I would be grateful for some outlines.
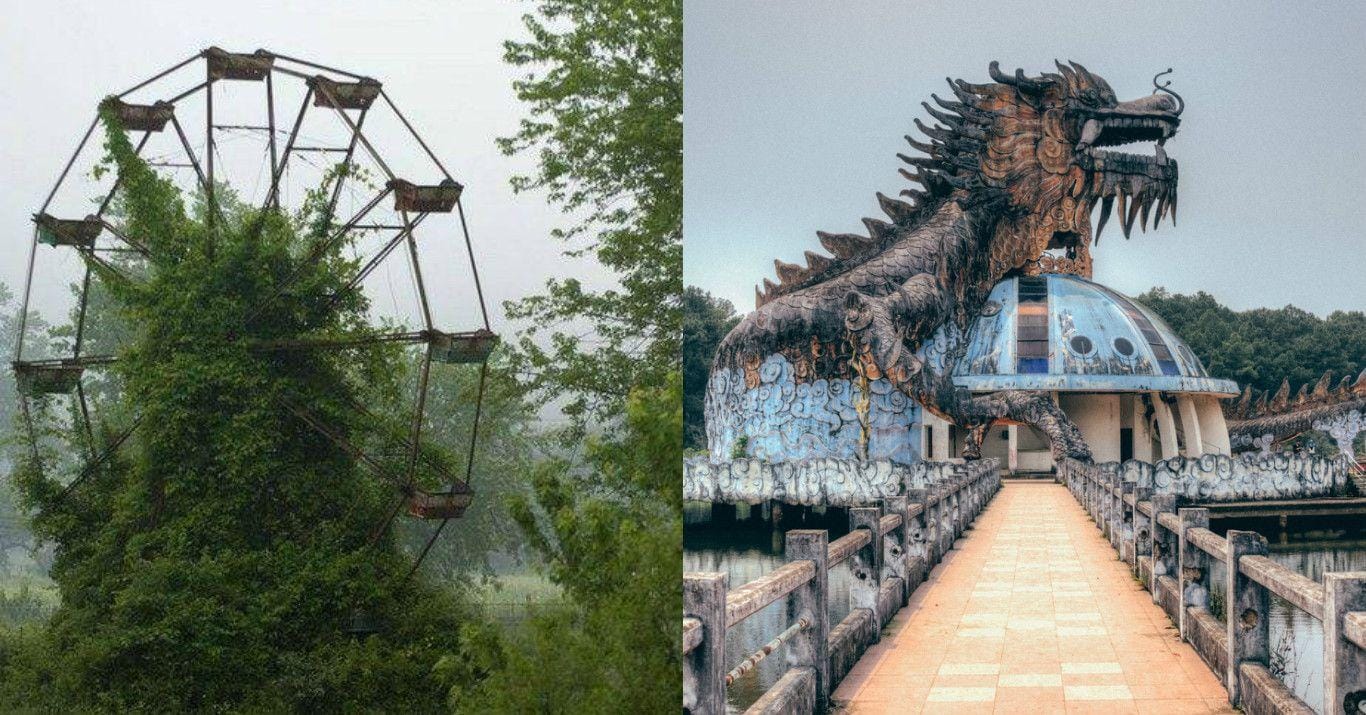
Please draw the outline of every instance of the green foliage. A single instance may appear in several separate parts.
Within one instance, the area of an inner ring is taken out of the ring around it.
[[[705,449],[707,444],[703,411],[706,386],[715,352],[722,339],[740,321],[730,301],[717,298],[697,287],[687,286],[683,298],[683,324],[682,357],[684,388],[684,449]]]
[[[452,707],[463,712],[666,712],[677,706],[680,684],[678,605],[681,601],[681,491],[676,480],[681,460],[681,377],[675,371],[664,389],[637,389],[629,398],[624,429],[619,437],[589,440],[584,460],[595,487],[590,494],[572,460],[548,460],[535,470],[535,500],[514,502],[514,515],[550,563],[550,576],[571,599],[563,608],[533,617],[524,627],[502,637],[484,627],[466,627],[463,650],[443,661],[442,669],[457,681],[469,682],[483,675],[476,686],[451,690]]]
[[[115,458],[65,495],[54,470],[59,445],[45,441],[38,460],[24,459],[15,475],[38,534],[58,547],[51,575],[61,590],[61,605],[41,632],[24,632],[3,648],[0,706],[104,711],[433,709],[453,684],[432,672],[440,655],[454,649],[465,612],[454,590],[402,579],[410,563],[392,530],[370,537],[397,500],[397,493],[295,417],[287,406],[301,406],[355,442],[396,428],[381,415],[398,402],[401,349],[390,347],[354,351],[256,350],[260,342],[367,333],[366,302],[359,292],[331,301],[355,268],[340,247],[315,252],[329,226],[319,189],[299,216],[256,212],[219,190],[222,212],[208,213],[202,197],[189,209],[177,189],[137,158],[123,132],[106,116],[108,161],[122,176],[120,203],[124,231],[148,248],[152,257],[123,269],[90,264],[109,291],[109,307],[130,333],[118,356],[119,400],[107,419],[125,424],[136,416],[142,425]],[[383,626],[381,633],[361,641],[342,631],[354,609],[364,609]],[[348,405],[368,404],[379,417],[365,417]],[[430,484],[436,476],[422,469],[418,480]],[[298,276],[288,291],[278,291],[289,276]]]
[[[664,712],[677,707],[680,685],[679,628],[681,540],[682,377],[678,370],[681,329],[682,14],[679,0],[538,0],[525,21],[530,39],[505,43],[507,62],[530,71],[514,88],[531,111],[515,136],[499,142],[505,153],[532,151],[539,161],[535,175],[513,179],[516,190],[541,189],[577,222],[556,235],[570,243],[568,257],[590,256],[616,274],[618,288],[592,291],[574,277],[549,281],[546,293],[508,305],[509,316],[530,322],[517,347],[518,367],[531,391],[546,400],[561,400],[575,424],[561,440],[559,453],[533,469],[533,494],[512,502],[512,514],[566,598],[563,608],[534,617],[508,632],[470,625],[462,632],[462,648],[443,661],[437,672],[457,683],[450,690],[451,707],[463,712]]]
[[[565,398],[565,411],[583,427],[590,419],[617,416],[632,385],[662,385],[679,352],[682,245],[682,16],[680,0],[536,0],[536,13],[523,17],[530,39],[505,42],[505,60],[530,72],[513,87],[531,111],[515,135],[498,142],[504,153],[532,152],[538,160],[536,173],[512,180],[517,191],[541,190],[576,222],[555,234],[569,244],[566,257],[590,256],[619,276],[618,287],[595,291],[575,277],[549,280],[546,293],[507,304],[508,316],[531,324],[519,340],[519,368],[532,387],[548,399]]]
[[[509,368],[506,350],[500,346],[490,358],[471,481],[476,497],[461,519],[448,525],[422,563],[422,572],[435,580],[458,579],[472,573],[493,574],[496,562],[516,562],[523,549],[519,532],[511,523],[506,504],[509,498],[527,495],[526,477],[534,461],[536,439],[533,429],[535,414]],[[479,369],[462,365],[432,365],[422,443],[437,445],[462,459],[468,454],[478,387]],[[416,551],[424,544],[435,524],[413,521],[402,525],[401,535],[411,551]],[[455,463],[454,472],[464,475],[464,462]]]
[[[1234,380],[1257,389],[1275,391],[1283,379],[1288,379],[1293,390],[1306,383],[1316,382],[1326,370],[1333,370],[1338,379],[1345,375],[1355,376],[1366,367],[1366,314],[1361,311],[1335,311],[1324,319],[1293,306],[1234,311],[1222,305],[1212,296],[1201,291],[1193,295],[1173,294],[1161,288],[1155,288],[1137,297],[1140,302],[1158,313],[1202,361],[1211,375]]]

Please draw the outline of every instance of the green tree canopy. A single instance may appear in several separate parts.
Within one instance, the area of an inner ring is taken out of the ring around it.
[[[514,502],[516,520],[570,600],[564,612],[532,620],[523,630],[501,635],[486,629],[467,629],[464,649],[442,663],[457,683],[480,677],[478,686],[451,688],[454,707],[472,712],[664,712],[676,708],[681,685],[678,618],[681,599],[681,376],[678,369],[681,326],[682,9],[680,0],[538,0],[524,21],[530,38],[506,43],[506,60],[529,71],[514,87],[531,112],[515,136],[501,141],[504,151],[534,153],[538,170],[513,182],[519,190],[540,188],[575,221],[558,235],[571,243],[566,255],[592,257],[616,274],[618,287],[590,292],[575,278],[552,279],[545,293],[508,306],[510,316],[531,322],[518,347],[528,387],[543,398],[563,400],[575,423],[560,455],[535,469],[532,498]]]
[[[703,411],[706,386],[715,352],[722,339],[740,321],[730,301],[717,298],[697,287],[689,286],[684,291],[682,356],[684,388],[684,404],[683,409],[685,449],[706,449],[707,444]]]
[[[512,180],[517,191],[541,190],[574,221],[555,235],[567,242],[566,257],[591,257],[617,275],[617,287],[592,291],[574,276],[549,280],[546,292],[507,305],[509,317],[525,319],[528,325],[519,344],[522,370],[532,388],[550,399],[564,398],[566,412],[580,419],[620,416],[630,389],[636,385],[664,386],[666,373],[675,368],[679,352],[682,257],[682,21],[680,0],[537,0],[536,12],[523,17],[530,38],[505,42],[505,60],[529,71],[513,88],[530,110],[516,134],[498,142],[505,153],[528,152],[537,158],[537,171]]]

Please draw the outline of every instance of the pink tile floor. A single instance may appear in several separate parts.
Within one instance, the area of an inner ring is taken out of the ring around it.
[[[886,628],[881,642],[872,647],[839,686],[831,699],[842,712],[862,715],[866,713],[1231,713],[1224,687],[1188,645],[1180,641],[1172,624],[1132,575],[1065,487],[1046,481],[1007,481],[979,518]]]

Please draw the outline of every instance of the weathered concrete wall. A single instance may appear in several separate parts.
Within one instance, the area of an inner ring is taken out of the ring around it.
[[[1193,459],[1176,457],[1151,464],[1133,459],[1123,463],[1096,464],[1092,468],[1107,471],[1118,471],[1123,481],[1152,487],[1155,494],[1173,494],[1188,502],[1219,502],[1328,496],[1346,492],[1350,464],[1343,458],[1325,459],[1288,453],[1267,454],[1247,452],[1232,456],[1209,454]]]
[[[847,379],[799,379],[796,368],[784,355],[772,354],[754,370],[732,369],[712,373],[704,409],[711,459],[721,461],[731,458],[741,437],[746,440],[742,455],[776,462],[817,458],[853,459],[859,457],[861,429],[856,403],[864,396],[855,382]],[[918,446],[910,436],[911,425],[920,423],[920,406],[883,378],[871,382],[868,391],[869,434],[866,457],[871,460],[892,460],[908,464],[920,460]]]
[[[999,469],[998,460],[986,459],[966,464],[961,460],[945,462],[917,462],[909,466],[888,460],[867,461],[825,458],[778,462],[756,459],[718,461],[701,457],[684,460],[684,499],[691,501],[756,504],[774,500],[786,503],[813,506],[853,506],[873,504],[883,498],[903,494],[904,490],[930,487],[977,471]]]
[[[1091,448],[1094,460],[1098,462],[1118,461],[1120,457],[1120,394],[1070,394],[1064,393],[1059,395],[1059,405],[1082,433],[1087,444]]]

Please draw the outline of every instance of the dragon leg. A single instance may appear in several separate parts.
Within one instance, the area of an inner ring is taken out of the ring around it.
[[[975,396],[951,383],[952,364],[946,365],[942,373],[927,370],[914,351],[949,315],[951,300],[934,275],[918,274],[909,278],[896,290],[884,296],[870,296],[857,291],[847,293],[845,299],[845,327],[858,357],[864,362],[871,362],[893,385],[932,410],[969,429],[969,437],[964,457],[978,458],[986,429],[997,420],[1008,420],[1031,425],[1048,436],[1054,458],[1071,457],[1090,461],[1091,453],[1080,431],[1046,393],[1007,391]]]

